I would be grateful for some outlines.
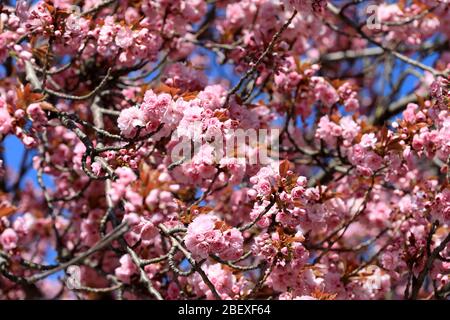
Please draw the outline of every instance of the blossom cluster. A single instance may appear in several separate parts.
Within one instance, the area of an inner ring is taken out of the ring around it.
[[[447,299],[450,295],[450,95],[449,13],[447,0],[376,2],[379,29],[368,28],[364,1],[301,0],[184,0],[130,1],[20,0],[0,7],[0,299],[283,299]],[[71,275],[68,262],[78,271]]]
[[[184,240],[187,248],[192,252],[195,257],[205,259],[211,254],[218,254],[221,259],[228,260],[234,260],[239,258],[243,252],[243,237],[240,231],[235,228],[220,230],[225,228],[217,218],[210,214],[197,216],[189,226],[186,236]]]

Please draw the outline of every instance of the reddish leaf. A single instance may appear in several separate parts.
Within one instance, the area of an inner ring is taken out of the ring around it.
[[[181,95],[182,98],[186,101],[190,101],[196,98],[198,94],[197,90],[196,92],[187,92]]]
[[[178,88],[171,87],[163,83],[161,83],[155,88],[155,92],[160,93],[167,93],[171,95],[171,96],[175,96],[179,93],[180,89]]]
[[[13,206],[5,205],[0,205],[0,218],[8,216],[16,212],[17,208]]]
[[[280,162],[279,168],[279,172],[281,177],[286,177],[288,171],[290,167],[290,162],[287,160],[282,160],[284,161]]]
[[[23,88],[20,87],[16,89],[17,96],[17,100],[16,105],[19,109],[23,109],[24,110],[31,104],[37,102],[42,101],[44,97],[42,94],[38,93],[34,93],[31,88],[31,86],[28,82]]]

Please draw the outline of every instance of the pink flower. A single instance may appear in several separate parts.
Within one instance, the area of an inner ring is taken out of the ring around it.
[[[91,219],[84,219],[81,224],[80,231],[80,239],[82,240],[83,244],[89,246],[93,246],[100,238],[100,236],[97,223]]]
[[[131,258],[129,254],[125,254],[127,255],[123,255],[120,259],[120,265],[119,267],[115,269],[115,274],[118,279],[123,282],[128,284],[131,280],[131,277],[138,272],[137,266],[134,263]]]
[[[388,270],[393,270],[397,267],[399,266],[399,257],[398,252],[386,251],[381,256],[381,263],[384,268]]]
[[[306,188],[298,186],[292,189],[291,192],[292,199],[300,199],[301,197],[304,193]]]
[[[149,132],[156,130],[160,124],[166,111],[172,103],[172,97],[168,94],[164,93],[156,95],[152,90],[148,90],[145,94],[143,102],[141,106],[142,113],[144,117],[145,126]]]
[[[291,247],[291,249],[293,252],[293,257],[295,259],[291,262],[297,267],[303,267],[308,262],[309,254],[309,253],[305,247],[299,242],[294,242]]]
[[[6,228],[0,236],[0,243],[2,246],[4,250],[8,251],[16,248],[17,247],[18,239],[17,233],[11,228]]]
[[[239,258],[243,252],[243,238],[241,232],[234,228],[226,230],[223,232],[215,227],[219,221],[218,218],[211,214],[197,216],[189,226],[184,241],[187,247],[192,253],[196,259],[205,259],[211,254],[218,254],[222,259],[229,260],[233,260]]]
[[[411,123],[415,123],[416,119],[416,115],[415,114],[418,109],[419,108],[417,104],[409,103],[407,106],[406,110],[403,113],[403,117],[407,122]]]
[[[325,106],[330,107],[332,106],[339,101],[339,96],[335,88],[329,83],[324,79],[320,77],[312,77],[313,81],[315,81],[314,91],[316,98],[317,99],[323,102]]]
[[[300,12],[315,12],[319,13],[323,12],[323,11],[326,6],[327,1],[325,0],[285,0],[288,4]]]
[[[244,161],[240,161],[236,158],[224,158],[220,160],[220,165],[221,167],[225,167],[231,175],[230,178],[230,182],[233,183],[237,183],[241,182],[245,174],[245,170],[246,168],[245,163]]]
[[[204,271],[216,289],[222,299],[227,300],[232,299],[236,299],[239,289],[236,278],[231,271],[231,270],[223,268],[220,264],[206,264],[206,263],[202,265],[203,272]],[[215,297],[209,288],[197,273],[194,279],[194,284],[196,292],[200,295],[206,295],[206,298],[209,300],[215,299]]]
[[[210,253],[210,245],[205,237],[209,232],[209,240],[213,239],[212,238],[210,233],[214,231],[215,224],[218,220],[218,218],[210,214],[202,215],[195,218],[188,228],[186,236],[184,240],[187,248],[198,258],[202,259],[207,258]]]
[[[12,127],[12,120],[13,120],[8,111],[7,108],[5,101],[0,98],[0,133],[4,135],[8,134],[11,131]]]
[[[121,48],[125,49],[129,47],[133,44],[133,33],[131,29],[127,27],[123,27],[121,28],[120,28],[116,35],[115,40],[116,45],[120,47]]]
[[[180,9],[182,13],[183,17],[184,17],[189,20],[187,21],[195,22],[201,19],[206,13],[207,4],[202,0],[190,0],[188,1],[181,1],[180,5]]]
[[[328,115],[326,115],[321,118],[319,122],[318,127],[316,131],[316,137],[321,139],[325,141],[328,145],[334,145],[336,142],[336,138],[342,135],[342,128],[338,125],[333,122],[329,119]]]
[[[102,169],[102,165],[98,162],[93,162],[91,165],[91,169],[94,174],[98,176],[99,175],[100,175]]]
[[[233,260],[237,259],[242,256],[243,252],[243,244],[244,240],[241,232],[235,228],[231,228],[233,229],[226,230],[223,235],[225,240],[226,245],[226,249],[220,252],[220,257],[225,260]]]
[[[365,134],[363,135],[359,144],[363,147],[366,148],[371,148],[375,147],[376,141],[377,143],[377,138],[376,138],[374,133],[368,133],[370,134]]]
[[[127,241],[128,245],[133,246],[141,240],[144,246],[148,245],[154,238],[158,234],[158,230],[153,223],[145,218],[140,216],[135,213],[129,213],[124,215],[123,222],[127,222],[130,227],[130,231],[126,233],[124,237]]]
[[[118,177],[111,185],[111,190],[109,191],[109,195],[114,203],[118,202],[127,192],[127,187],[137,178],[135,174],[131,168],[127,167],[120,167],[115,170],[115,172]]]
[[[342,129],[342,137],[349,143],[351,143],[356,136],[358,135],[360,128],[358,124],[349,116],[347,116],[340,119],[340,125]]]
[[[358,110],[360,106],[359,102],[357,99],[353,98],[349,98],[344,101],[345,110],[348,112],[353,112]]]
[[[227,5],[226,10],[226,23],[239,26],[245,21],[246,13],[244,10],[242,3],[236,2],[238,3],[231,3]]]
[[[200,101],[199,103],[203,108],[208,109],[214,110],[220,108],[222,105],[224,98],[226,94],[226,88],[223,87],[225,86],[219,85],[212,85],[205,87],[205,89],[198,94],[197,97]]]
[[[139,13],[136,9],[132,7],[128,7],[126,11],[125,12],[125,22],[129,25],[130,25],[136,22],[139,18]]]
[[[27,109],[27,113],[31,120],[33,121],[35,125],[40,126],[46,125],[48,120],[46,115],[44,111],[42,109],[40,105],[40,103],[33,103],[29,105]]]
[[[87,33],[89,30],[89,20],[85,19],[82,17],[77,16],[73,14],[71,14],[67,19],[65,25],[65,37],[68,37],[70,40],[70,37],[81,36],[87,35]]]
[[[202,90],[207,84],[208,79],[206,77],[204,73],[198,70],[191,66],[187,66],[181,63],[173,63],[166,69],[162,78],[165,84],[172,87],[180,88],[185,91],[195,91]]]
[[[13,226],[14,229],[17,233],[25,235],[30,233],[32,230],[36,221],[35,217],[31,214],[29,213],[25,213],[24,215],[19,217],[14,221]]]
[[[125,137],[130,138],[135,136],[139,127],[143,128],[145,125],[143,112],[139,108],[135,107],[132,107],[122,110],[118,118],[118,126],[122,133]]]
[[[16,15],[23,21],[27,20],[29,16],[30,12],[30,4],[25,0],[18,0],[16,3]]]
[[[272,188],[270,183],[266,180],[262,180],[264,181],[259,182],[255,187],[257,191],[261,194],[265,196],[270,195],[271,193]]]
[[[298,177],[296,182],[297,186],[303,187],[306,186],[307,182],[307,178],[303,176],[300,176]]]
[[[37,4],[31,11],[29,15],[25,25],[27,29],[32,30],[36,32],[43,32],[45,27],[49,26],[53,23],[53,19],[52,15],[49,11],[44,2],[42,1]]]

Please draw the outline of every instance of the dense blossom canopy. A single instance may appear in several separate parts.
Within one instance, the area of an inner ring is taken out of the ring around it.
[[[16,0],[0,4],[0,291],[0,299],[256,299],[446,299],[450,294],[450,132],[449,73],[450,1],[444,0],[353,1],[313,0],[40,0],[36,1]]]

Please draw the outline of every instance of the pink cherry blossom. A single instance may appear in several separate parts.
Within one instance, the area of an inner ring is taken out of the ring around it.
[[[0,133],[4,134],[4,135],[9,133],[9,132],[12,128],[12,118],[9,113],[7,109],[6,103],[2,100],[0,98]]]
[[[2,246],[4,250],[8,251],[16,248],[19,240],[17,233],[12,229],[8,228],[2,232],[0,236],[0,243]]]
[[[118,279],[126,283],[130,282],[132,276],[137,272],[137,268],[128,254],[124,255],[120,258],[120,267],[116,268],[115,270],[115,274]]]
[[[134,137],[136,134],[139,128],[145,127],[144,116],[142,110],[133,106],[122,111],[118,119],[118,126],[122,133],[127,137]]]

